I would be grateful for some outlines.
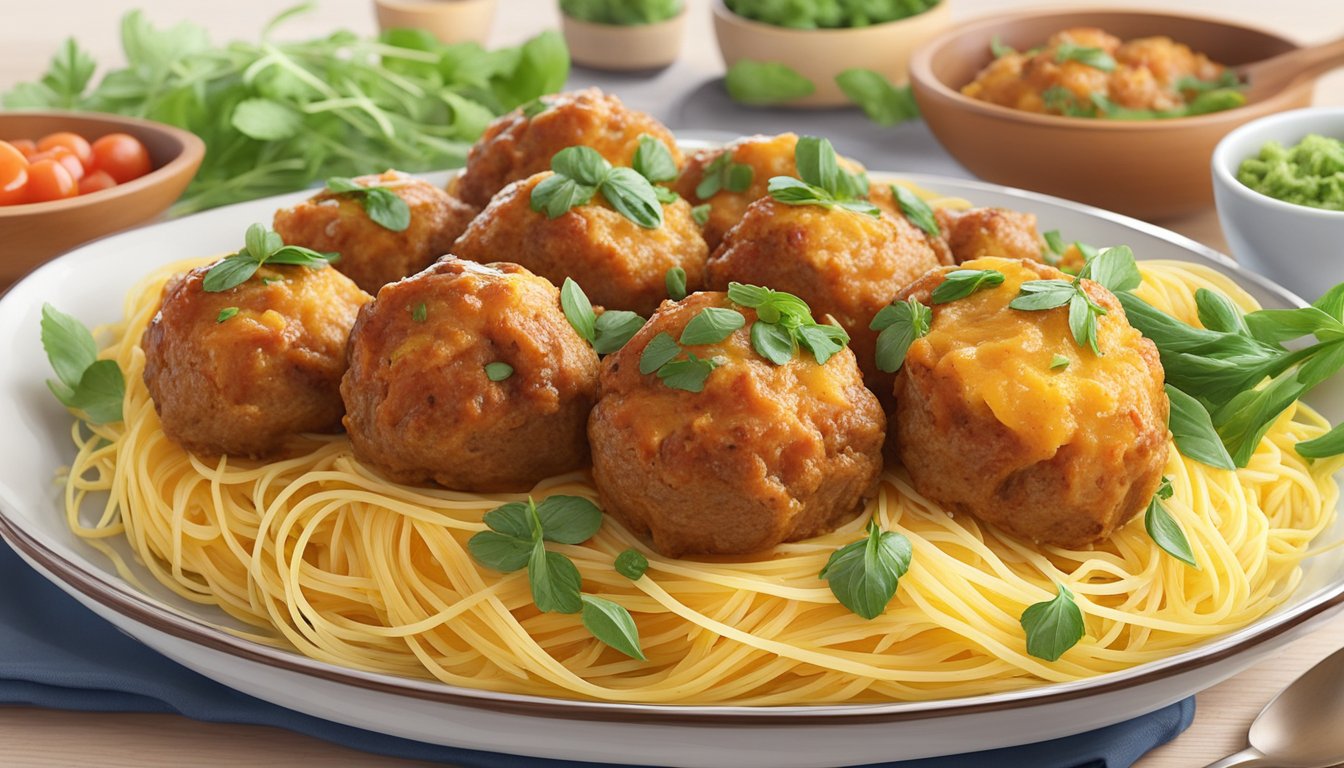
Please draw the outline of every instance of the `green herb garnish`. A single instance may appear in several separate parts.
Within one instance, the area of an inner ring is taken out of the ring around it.
[[[660,332],[649,341],[641,355],[639,367],[640,373],[644,375],[652,374],[677,357],[681,353],[681,348],[673,337],[666,332]]]
[[[408,204],[391,190],[383,186],[364,186],[349,178],[341,177],[332,177],[327,180],[326,188],[329,192],[359,200],[369,218],[380,226],[391,231],[400,232],[405,230],[410,226],[411,214]]]
[[[717,367],[718,363],[711,359],[701,359],[692,353],[687,353],[687,358],[668,362],[663,365],[656,371],[660,380],[669,387],[695,393],[703,391],[704,385],[710,373]]]
[[[828,581],[831,590],[839,602],[856,615],[870,620],[882,614],[897,591],[899,580],[908,570],[912,559],[912,547],[908,538],[899,532],[881,530],[875,519],[870,519],[865,538],[842,547],[832,554],[818,577]]]
[[[1131,250],[1126,245],[1102,250],[1089,260],[1073,281],[1057,279],[1029,281],[1021,284],[1019,296],[1009,304],[1011,308],[1024,311],[1043,311],[1067,306],[1069,327],[1078,346],[1090,348],[1097,355],[1101,354],[1097,342],[1097,320],[1108,312],[1093,300],[1084,289],[1082,279],[1091,279],[1116,294],[1138,288],[1141,278]]]
[[[564,314],[570,324],[579,335],[591,344],[596,341],[596,316],[593,310],[591,303],[582,288],[571,278],[565,278],[560,290],[561,306]]]
[[[88,421],[96,424],[122,421],[122,407],[125,395],[124,376],[115,360],[97,360],[97,344],[90,331],[76,319],[57,310],[51,304],[43,303],[40,324],[41,343],[57,378],[46,382],[53,395],[68,408],[83,412]]]
[[[930,236],[938,237],[942,234],[933,211],[927,203],[917,195],[904,187],[893,184],[890,189],[902,212],[911,223]]]
[[[691,212],[693,221],[699,226],[703,227],[707,224],[711,210],[711,206],[707,203],[698,205],[692,207]]]
[[[880,209],[866,198],[868,184],[865,175],[851,173],[840,167],[834,148],[827,139],[804,135],[798,141],[795,150],[795,161],[799,177],[777,176],[769,180],[768,191],[772,199],[788,205],[814,205],[826,208],[839,208],[880,218]]]
[[[573,146],[560,151],[552,159],[552,175],[544,179],[533,188],[530,199],[531,210],[545,213],[548,218],[557,218],[576,206],[588,204],[599,191],[613,209],[643,228],[650,229],[662,227],[663,213],[658,194],[649,180],[632,168],[614,167],[593,148],[585,146]]]
[[[414,305],[411,309],[411,314],[413,322],[420,323],[424,323],[427,318],[427,305],[423,301]]]
[[[980,290],[1001,285],[1005,278],[1002,272],[995,270],[956,269],[946,274],[943,281],[931,293],[931,301],[935,304],[941,304],[965,298]]]
[[[1052,662],[1057,660],[1083,637],[1085,630],[1082,612],[1076,603],[1072,593],[1063,584],[1059,584],[1055,599],[1030,605],[1021,616],[1021,624],[1026,633],[1026,649],[1030,655]]]
[[[812,354],[817,363],[823,365],[849,342],[848,334],[838,326],[816,323],[807,304],[801,299],[791,294],[762,287],[733,282],[728,285],[728,298],[738,305],[755,309],[757,316],[750,331],[753,347],[758,354],[777,365],[785,364],[793,358],[799,346],[807,348]]]
[[[1070,365],[1071,361],[1067,356],[1060,354],[1053,354],[1049,367],[1052,370],[1060,370],[1065,369]]]
[[[682,332],[679,341],[682,346],[689,346],[719,343],[745,324],[745,317],[736,310],[714,307],[705,307],[687,323]]]
[[[1168,477],[1163,477],[1159,488],[1150,502],[1145,513],[1145,527],[1149,535],[1158,546],[1169,554],[1197,570],[1200,569],[1184,531],[1166,508],[1162,502],[1171,498],[1174,492]]]
[[[216,320],[217,323],[221,324],[235,316],[240,312],[239,308],[235,306],[230,306],[222,309],[218,314]]]
[[[680,267],[672,267],[667,270],[665,274],[665,287],[669,298],[675,301],[679,301],[685,298],[687,294],[686,280],[687,278],[685,270]]]
[[[754,169],[749,165],[733,162],[731,150],[724,150],[704,167],[701,180],[695,190],[696,197],[701,200],[709,199],[723,189],[733,193],[743,193],[750,187],[754,179]],[[707,216],[709,208],[702,206]]]
[[[724,84],[730,97],[741,104],[761,106],[784,103],[809,96],[815,91],[815,85],[804,76],[785,64],[778,62],[764,62],[741,58],[729,68],[724,79]]]
[[[1106,72],[1112,72],[1117,66],[1115,60],[1101,48],[1095,47],[1080,46],[1070,42],[1063,42],[1056,48],[1054,59],[1056,63],[1063,63],[1069,61],[1076,61],[1087,66]]]
[[[656,23],[672,19],[682,12],[684,7],[683,0],[560,0],[560,8],[564,15],[574,19],[598,24],[622,26],[636,26]]]
[[[1017,53],[1016,49],[1003,43],[997,34],[991,39],[990,46],[990,51],[993,57],[997,59],[1009,55]]]
[[[508,364],[503,362],[496,361],[484,365],[484,371],[488,379],[493,382],[498,382],[506,380],[513,375],[514,371],[513,367]]]
[[[678,167],[670,151],[662,141],[648,134],[644,134],[639,137],[638,146],[631,165],[634,170],[653,184],[675,180],[678,174]]]
[[[910,346],[917,339],[928,334],[932,319],[932,310],[913,297],[905,301],[894,303],[882,308],[874,317],[870,324],[870,329],[880,332],[876,342],[875,360],[879,370],[893,374],[901,368]]]
[[[861,108],[869,119],[880,125],[888,126],[918,118],[920,113],[910,86],[895,87],[882,73],[867,69],[856,68],[844,70],[835,77],[835,82],[850,100]]]
[[[633,312],[624,310],[608,310],[596,317],[594,325],[595,337],[593,344],[595,351],[600,355],[607,355],[619,350],[642,328],[646,321],[643,317]]]
[[[530,497],[526,504],[516,502],[504,505],[486,513],[483,520],[490,530],[477,533],[468,542],[468,549],[476,561],[489,569],[510,573],[526,568],[534,604],[543,612],[581,613],[584,626],[600,641],[634,658],[644,659],[635,625],[627,610],[615,602],[581,593],[581,577],[577,568],[566,555],[546,549],[545,541],[577,545],[591,538],[601,526],[602,513],[592,502],[580,497],[551,496],[536,505]]]
[[[633,581],[640,579],[648,569],[649,563],[646,557],[638,551],[633,549],[626,549],[619,554],[615,560],[614,567],[620,574]]]
[[[234,288],[251,278],[263,264],[297,265],[315,269],[324,268],[338,258],[338,254],[323,254],[301,246],[285,245],[279,235],[262,224],[253,224],[247,230],[243,249],[217,262],[206,274],[202,282],[202,289],[207,292],[220,292]]]

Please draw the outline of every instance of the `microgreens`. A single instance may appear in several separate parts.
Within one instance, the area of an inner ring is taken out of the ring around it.
[[[882,308],[874,317],[870,324],[870,329],[880,332],[876,342],[876,363],[879,370],[889,373],[897,372],[901,367],[911,344],[928,333],[932,319],[932,310],[911,296],[906,301],[894,303]]]
[[[580,286],[571,278],[566,278],[560,289],[561,305],[565,317],[576,332],[593,346],[597,353],[603,355],[612,353],[622,348],[644,324],[644,318],[633,312],[622,310],[606,310],[599,316],[595,312],[590,301]]]
[[[732,151],[725,149],[704,167],[701,180],[695,190],[696,199],[707,200],[723,189],[731,193],[743,193],[750,187],[754,179],[754,168],[749,165],[733,162]]]
[[[1162,502],[1170,499],[1174,492],[1168,477],[1163,477],[1158,489],[1147,508],[1145,515],[1145,527],[1149,535],[1158,546],[1169,554],[1197,570],[1200,569],[1184,531]]]
[[[326,191],[360,201],[368,217],[380,226],[390,231],[399,232],[406,230],[410,226],[411,212],[407,203],[390,189],[383,186],[364,186],[349,178],[341,177],[332,177],[326,181]]]
[[[97,360],[97,344],[90,331],[74,317],[67,315],[44,303],[42,307],[40,326],[41,343],[58,378],[45,382],[53,395],[67,408],[82,411],[89,422],[97,424],[121,421],[125,387],[124,376],[115,360]]]
[[[1030,655],[1052,662],[1057,660],[1083,637],[1085,630],[1083,615],[1070,590],[1060,583],[1055,599],[1030,605],[1021,616],[1021,624],[1026,633],[1026,649]]]
[[[882,614],[897,591],[899,580],[908,570],[912,559],[912,546],[908,538],[899,532],[882,530],[874,518],[867,525],[865,537],[840,548],[832,554],[818,577],[827,580],[833,594],[842,605],[862,618],[870,620]]]
[[[750,330],[751,341],[756,352],[776,365],[782,365],[792,359],[800,346],[809,350],[818,364],[823,365],[849,342],[849,335],[839,326],[817,323],[812,317],[810,307],[801,299],[791,294],[762,287],[733,282],[729,284],[727,297],[738,305],[754,309],[757,316]]]
[[[252,277],[263,264],[277,264],[302,266],[314,269],[324,268],[337,259],[338,254],[323,254],[301,246],[285,245],[279,235],[262,224],[253,224],[247,230],[243,249],[217,262],[206,274],[201,287],[207,292],[222,292],[242,284]]]
[[[904,187],[893,184],[890,189],[901,210],[909,221],[929,236],[936,237],[941,236],[941,231],[931,207],[923,199]]]
[[[545,213],[548,218],[557,218],[576,206],[590,204],[595,194],[600,193],[613,209],[641,227],[651,229],[661,227],[664,219],[658,194],[649,180],[632,168],[614,167],[593,148],[585,146],[573,146],[559,151],[551,160],[552,175],[544,179],[533,188],[530,199],[531,210]]]
[[[579,544],[594,536],[602,524],[602,512],[592,502],[580,497],[550,496],[537,505],[529,496],[527,503],[513,502],[487,512],[482,520],[490,530],[477,533],[468,541],[468,549],[477,562],[490,569],[508,573],[527,568],[534,605],[543,612],[581,613],[584,626],[600,641],[634,658],[644,660],[637,629],[628,611],[617,603],[581,592],[581,573],[565,554],[548,550],[544,543]]]
[[[828,139],[806,136],[798,140],[795,150],[795,161],[799,177],[777,176],[769,179],[768,192],[776,201],[789,205],[814,205],[826,208],[839,208],[876,217],[881,216],[879,208],[866,199],[869,184],[865,175],[851,173],[840,167],[834,148]]]

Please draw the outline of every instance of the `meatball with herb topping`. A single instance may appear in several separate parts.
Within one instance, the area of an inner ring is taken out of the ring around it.
[[[663,305],[629,343],[603,361],[599,400],[589,423],[594,479],[605,509],[638,533],[651,533],[654,548],[668,556],[750,553],[823,533],[858,514],[873,493],[881,470],[885,420],[880,404],[867,388],[838,328],[813,324],[805,304],[791,296],[745,285],[757,299],[757,310],[731,300],[725,293],[705,292]],[[799,328],[790,341],[789,325]],[[777,322],[761,323],[762,314]]]
[[[479,264],[450,257],[414,276],[387,286],[360,313],[349,342],[349,369],[340,387],[347,411],[345,423],[357,457],[396,482],[434,482],[456,491],[525,491],[544,478],[583,467],[588,462],[586,421],[596,397],[598,356],[562,315],[558,289],[514,263]]]

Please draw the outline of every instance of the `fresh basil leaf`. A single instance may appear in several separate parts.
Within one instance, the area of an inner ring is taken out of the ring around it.
[[[694,206],[691,210],[691,214],[693,219],[697,225],[703,227],[707,224],[711,210],[711,206],[707,203]]]
[[[265,263],[285,265],[302,266],[314,269],[326,268],[333,261],[338,260],[338,254],[323,254],[301,246],[286,245],[273,250],[265,260]]]
[[[980,290],[997,286],[1003,283],[1005,278],[1004,274],[996,270],[983,270],[957,269],[946,274],[942,283],[935,287],[931,294],[932,303],[941,304],[965,298]]]
[[[49,361],[61,384],[71,391],[78,386],[85,372],[97,359],[97,345],[90,331],[74,317],[61,312],[49,303],[44,303],[41,310],[40,331],[41,342]]]
[[[614,567],[620,574],[633,581],[640,579],[648,569],[649,563],[646,557],[636,549],[626,549],[616,557]]]
[[[726,172],[731,160],[731,151],[723,150],[710,162],[704,167],[702,177],[696,188],[695,193],[697,199],[706,200],[718,193],[724,186]]]
[[[484,371],[488,379],[493,382],[500,382],[509,378],[513,375],[514,371],[513,367],[503,362],[495,361],[484,365]]]
[[[1200,570],[1187,537],[1179,524],[1162,503],[1156,494],[1148,506],[1145,515],[1145,528],[1151,539],[1162,549],[1172,556],[1195,569]]]
[[[532,190],[530,197],[530,206],[533,211],[544,212],[549,219],[557,218],[576,206],[589,204],[597,190],[595,186],[585,185],[564,175],[554,174],[540,181]]]
[[[678,174],[678,168],[668,148],[662,141],[646,133],[639,137],[637,149],[632,161],[632,168],[650,182],[655,183],[675,180]]]
[[[238,314],[240,310],[235,306],[223,308],[218,314],[216,320],[219,325],[225,322]]]
[[[925,201],[909,190],[902,186],[893,184],[890,189],[900,208],[909,221],[928,235],[934,237],[941,237],[941,231],[933,211]]]
[[[1201,287],[1196,290],[1195,299],[1199,321],[1208,330],[1227,333],[1250,334],[1242,313],[1225,295]]]
[[[1083,637],[1085,630],[1083,616],[1070,591],[1060,583],[1055,599],[1030,605],[1021,616],[1021,624],[1026,634],[1026,649],[1030,655],[1052,662],[1057,660]]]
[[[1333,287],[1311,305],[1340,320],[1344,322],[1344,282]]]
[[[1072,283],[1062,280],[1037,280],[1021,284],[1019,295],[1010,302],[1009,308],[1025,311],[1042,311],[1064,306],[1076,295],[1076,289]]]
[[[303,115],[288,105],[265,98],[248,98],[234,105],[230,120],[231,125],[242,134],[252,139],[266,142],[286,140],[294,137],[302,130],[304,123]]]
[[[202,289],[207,292],[222,292],[236,287],[251,278],[260,266],[259,262],[249,256],[241,254],[235,254],[219,261],[207,272],[202,282]]]
[[[1043,237],[1050,252],[1058,256],[1062,256],[1067,251],[1067,247],[1063,241],[1061,233],[1057,230],[1052,230],[1044,233]]]
[[[660,204],[669,205],[674,203],[681,199],[677,192],[665,186],[655,184],[652,187],[655,197]]]
[[[797,331],[799,343],[811,351],[817,363],[822,366],[849,343],[849,337],[842,327],[826,324],[806,324],[799,327]]]
[[[1055,57],[1056,63],[1064,63],[1068,61],[1076,61],[1087,66],[1106,72],[1112,72],[1116,67],[1116,61],[1101,48],[1082,46],[1068,42],[1063,42],[1056,48]]]
[[[541,97],[537,97],[523,104],[519,109],[526,119],[530,120],[549,109],[549,105],[542,100]]]
[[[1321,341],[1330,341],[1344,338],[1344,323],[1319,308],[1309,306],[1293,309],[1274,309],[1254,311],[1245,315],[1244,320],[1251,336],[1264,342],[1274,344],[1314,334]]]
[[[411,311],[413,322],[420,323],[424,323],[427,318],[427,305],[423,302],[415,304]]]
[[[596,341],[595,314],[588,298],[580,286],[571,278],[567,277],[563,283],[560,292],[562,310],[569,323],[579,335],[591,344]]]
[[[122,411],[125,394],[125,384],[123,375],[116,361],[108,359],[95,361],[85,369],[78,383],[66,397],[53,386],[56,382],[48,382],[49,387],[65,405],[84,412],[89,422],[96,424],[119,422],[123,419]]]
[[[609,310],[596,317],[594,348],[599,355],[611,354],[621,349],[645,324],[645,319],[634,312],[622,310]]]
[[[524,540],[530,546],[532,540],[538,538],[537,532],[533,530],[531,503],[530,497],[528,503],[514,502],[507,503],[484,513],[483,522],[492,530],[502,534]]]
[[[622,606],[614,602],[584,593],[581,597],[582,603],[582,620],[585,627],[600,641],[632,658],[642,661],[646,660],[641,648],[637,628],[628,611]]]
[[[789,362],[794,356],[796,352],[796,342],[793,336],[787,329],[775,324],[758,320],[752,324],[750,332],[753,347],[757,353],[776,365],[783,365]]]
[[[735,303],[750,308],[759,308],[769,302],[773,290],[764,287],[734,282],[730,282],[727,293],[728,298]]]
[[[862,110],[868,118],[879,125],[888,126],[918,118],[920,112],[909,85],[896,87],[881,73],[868,69],[855,68],[845,70],[836,75],[835,82],[846,96]]]
[[[1135,289],[1141,284],[1142,278],[1131,249],[1127,246],[1118,246],[1101,250],[1095,257],[1089,260],[1079,276],[1091,279],[1114,293],[1118,293]]]
[[[1344,453],[1344,424],[1336,426],[1325,434],[1311,440],[1298,442],[1295,447],[1298,454],[1306,458],[1313,459],[1324,458]]]
[[[1080,346],[1090,348],[1096,356],[1101,354],[1097,341],[1097,319],[1096,310],[1090,300],[1080,289],[1070,300],[1068,305],[1069,309],[1068,321],[1071,332],[1076,342]]]
[[[777,176],[769,180],[767,189],[770,196],[777,201],[789,205],[818,205],[829,208],[835,204],[833,197],[825,190],[793,177]]]
[[[706,307],[699,312],[685,326],[678,342],[683,346],[692,346],[718,343],[729,337],[734,331],[745,325],[745,318],[741,313],[731,309],[712,307]]]
[[[405,231],[410,226],[411,212],[406,201],[389,189],[382,187],[369,187],[363,197],[363,206],[370,219],[385,229],[395,232]]]
[[[698,358],[693,354],[688,353],[688,358],[684,360],[676,360],[666,363],[658,369],[657,376],[669,387],[695,393],[703,391],[705,381],[717,364],[712,360]]]
[[[881,530],[875,520],[870,520],[865,538],[842,547],[832,554],[818,577],[828,581],[830,589],[840,603],[860,617],[870,620],[882,614],[897,591],[899,580],[908,570],[912,559],[912,547],[908,538],[898,532]]]
[[[795,100],[811,95],[815,90],[814,84],[795,70],[782,63],[756,61],[748,59],[742,59],[730,66],[723,80],[729,95],[733,100],[746,105],[771,105]]]
[[[1236,469],[1233,460],[1214,427],[1209,413],[1199,401],[1168,383],[1165,388],[1170,404],[1169,428],[1178,449],[1183,456],[1215,468],[1227,470]]]
[[[654,229],[662,226],[664,219],[662,206],[653,187],[648,180],[630,168],[619,167],[611,169],[599,189],[612,208],[645,229]]]
[[[545,540],[565,544],[577,545],[586,541],[596,534],[602,523],[602,511],[591,501],[582,497],[559,495],[553,495],[536,505],[536,513],[541,524],[542,536]]]
[[[326,180],[325,189],[334,194],[357,194],[361,195],[368,190],[367,188],[359,184],[351,178],[347,177],[331,177]]]
[[[577,613],[582,609],[580,572],[570,559],[562,554],[545,549],[543,541],[539,539],[533,542],[527,566],[533,602],[540,611],[568,614]]]
[[[1344,341],[1334,341],[1321,344],[1304,351],[1305,358],[1302,364],[1277,376],[1267,385],[1259,389],[1242,392],[1213,413],[1213,421],[1236,466],[1245,466],[1269,428],[1282,412],[1316,386],[1344,367]]]
[[[555,173],[569,178],[585,186],[597,187],[603,183],[612,169],[611,164],[596,150],[588,146],[578,145],[562,149],[553,156],[550,167]]]
[[[244,251],[237,255],[247,256],[260,263],[265,261],[273,250],[279,246],[273,244],[268,236],[271,232],[265,225],[258,223],[252,223],[246,231],[244,241],[245,242]]]
[[[870,324],[870,329],[880,331],[876,344],[875,361],[879,370],[893,374],[901,368],[910,346],[917,339],[927,335],[932,321],[932,310],[912,297],[905,301],[886,306],[877,313]]]
[[[839,169],[835,150],[829,140],[813,136],[803,136],[798,139],[795,149],[795,162],[798,172],[798,176],[803,182],[823,189],[832,195],[836,195]]]
[[[687,294],[686,280],[687,276],[685,270],[680,267],[673,267],[668,269],[665,275],[665,285],[668,297],[674,301],[679,301],[685,298]]]
[[[879,218],[881,215],[881,209],[870,201],[866,200],[844,200],[835,203],[835,207],[852,212],[868,215],[874,218]]]
[[[666,332],[660,332],[649,341],[641,355],[639,367],[640,373],[644,375],[652,374],[674,359],[681,351],[680,347],[670,334]]]
[[[752,166],[744,164],[732,163],[727,166],[726,173],[722,186],[731,193],[744,193],[751,185],[754,179],[754,170]]]
[[[468,541],[468,549],[473,558],[482,565],[493,570],[508,573],[517,571],[527,566],[533,550],[533,542],[493,531],[482,531],[472,536]]]

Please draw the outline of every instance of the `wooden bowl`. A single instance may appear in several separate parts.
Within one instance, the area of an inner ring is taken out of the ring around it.
[[[951,26],[949,0],[943,0],[926,12],[904,19],[859,28],[806,30],[774,26],[745,18],[730,11],[722,0],[712,0],[712,8],[715,32],[721,54],[728,68],[742,59],[785,63],[814,84],[815,90],[811,95],[788,102],[785,106],[817,108],[844,106],[852,103],[835,82],[835,76],[847,69],[862,68],[877,71],[899,86],[908,80],[907,65],[911,53],[917,46]]]
[[[497,0],[374,0],[376,17],[380,30],[403,28],[421,29],[430,33],[443,43],[475,42],[483,45],[487,42],[496,10]]]
[[[154,170],[144,176],[106,190],[57,201],[0,207],[0,290],[43,263],[81,243],[155,219],[178,199],[193,177],[204,156],[205,146],[198,136],[177,128],[140,119],[104,114],[60,111],[0,112],[0,139],[36,139],[56,131],[72,131],[91,141],[113,132],[127,133],[139,140],[148,150]]]
[[[1146,121],[1124,121],[1066,117],[1029,113],[972,99],[959,93],[991,59],[990,44],[995,37],[1020,51],[1042,44],[1052,33],[1075,26],[1093,26],[1124,39],[1164,34],[1229,67],[1253,62],[1295,49],[1297,44],[1268,32],[1210,18],[1153,12],[1099,10],[1038,10],[977,19],[928,42],[913,54],[910,64],[911,84],[925,121],[941,144],[969,170],[987,181],[1038,191],[1147,219],[1175,217],[1204,210],[1213,202],[1209,165],[1213,150],[1221,138],[1237,126],[1269,114],[1310,104],[1315,78],[1301,78],[1272,97],[1234,109],[1195,117]]]
[[[643,71],[664,68],[674,63],[680,54],[684,34],[687,11],[685,5],[674,18],[649,24],[629,25],[600,24],[580,20],[561,14],[563,31],[573,62],[586,67],[609,71]]]

